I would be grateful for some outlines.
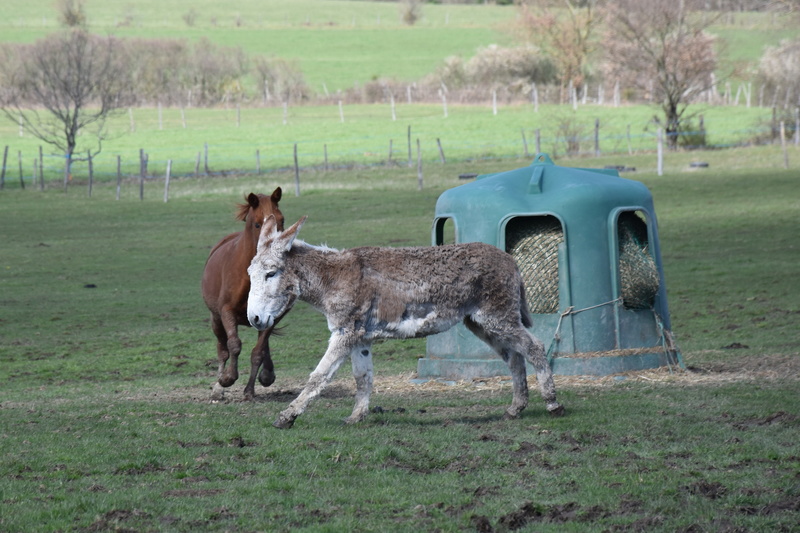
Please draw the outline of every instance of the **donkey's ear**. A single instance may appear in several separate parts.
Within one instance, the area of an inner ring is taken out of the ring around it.
[[[257,253],[261,253],[262,249],[266,246],[279,234],[276,219],[274,215],[271,214],[265,218],[260,231],[257,246]]]
[[[295,239],[300,229],[305,222],[308,216],[304,216],[294,224],[288,229],[284,231],[281,235],[280,240],[282,246],[286,251],[290,250]]]

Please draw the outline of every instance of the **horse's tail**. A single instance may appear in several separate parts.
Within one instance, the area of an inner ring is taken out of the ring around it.
[[[522,323],[525,328],[530,328],[533,324],[529,309],[527,303],[525,289],[524,285],[521,281],[519,285],[520,297],[520,311],[521,319]]]

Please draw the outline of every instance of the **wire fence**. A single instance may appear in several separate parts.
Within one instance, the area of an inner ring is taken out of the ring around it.
[[[574,157],[657,152],[658,130],[633,133],[629,124],[625,130],[605,131],[597,120],[580,122],[569,119],[550,131],[521,128],[517,131],[486,132],[480,140],[451,140],[423,127],[416,129],[409,125],[403,138],[390,138],[384,135],[356,135],[337,138],[259,143],[237,142],[204,143],[200,146],[172,143],[168,146],[144,148],[124,153],[104,154],[89,159],[86,154],[75,154],[69,175],[65,175],[65,159],[63,155],[48,153],[40,146],[36,152],[17,150],[9,144],[3,148],[0,186],[42,187],[77,181],[109,182],[134,179],[163,179],[167,172],[173,177],[216,176],[294,171],[299,172],[339,170],[360,166],[415,166],[418,158],[425,163],[438,163],[530,158],[537,152],[547,152],[556,158],[563,155]],[[738,146],[781,142],[800,145],[800,115],[792,123],[773,122],[747,128],[706,127],[702,122],[696,131],[683,132],[677,140],[683,149],[717,149]],[[420,155],[416,148],[416,140],[420,140]],[[714,144],[709,139],[721,139]]]

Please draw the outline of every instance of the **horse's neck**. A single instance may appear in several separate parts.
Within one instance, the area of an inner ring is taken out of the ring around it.
[[[342,252],[325,247],[313,246],[301,241],[296,241],[286,257],[286,268],[293,272],[298,281],[300,292],[300,299],[316,307],[321,307],[326,296],[330,291],[331,281],[331,272],[342,259]]]
[[[247,230],[246,229],[239,232],[238,238],[234,246],[238,254],[249,262],[255,256],[257,248],[257,236],[248,235]]]

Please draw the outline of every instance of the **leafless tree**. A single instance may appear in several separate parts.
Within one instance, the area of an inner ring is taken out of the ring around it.
[[[589,57],[595,51],[596,43],[595,34],[602,20],[599,0],[562,0],[553,4],[537,0],[522,0],[519,5],[519,17],[517,21],[517,31],[524,39],[537,45],[552,59],[559,72],[563,101],[564,91],[570,83],[577,89],[581,88],[585,82]]]
[[[608,5],[608,32],[604,40],[604,49],[606,53],[606,76],[630,87],[635,87],[648,94],[662,109],[669,146],[676,147],[688,106],[713,86],[713,73],[718,66],[713,37],[703,31],[716,20],[690,10],[690,0],[665,1],[661,0],[616,0]]]
[[[127,65],[120,53],[122,48],[116,39],[92,36],[80,28],[49,36],[31,45],[19,45],[4,51],[4,56],[13,60],[0,62],[0,74],[3,90],[0,96],[0,108],[6,117],[15,122],[20,122],[25,129],[36,137],[58,149],[65,157],[65,182],[68,177],[79,143],[91,138],[91,146],[85,150],[92,156],[100,152],[106,134],[105,122],[113,112],[127,105],[131,93]],[[92,136],[79,136],[90,131]]]

